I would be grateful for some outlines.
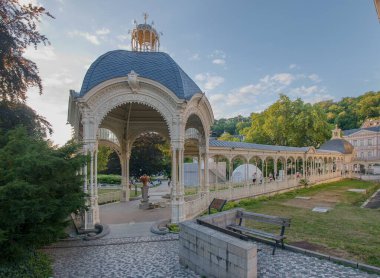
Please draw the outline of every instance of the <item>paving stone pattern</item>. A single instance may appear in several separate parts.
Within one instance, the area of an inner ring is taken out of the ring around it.
[[[178,235],[166,235],[164,236],[140,237],[96,240],[87,242],[80,241],[62,242],[44,250],[54,258],[54,277],[129,277],[200,277],[193,272],[180,266],[178,260]],[[352,277],[369,278],[380,277],[374,274],[369,274],[365,272],[328,261],[284,250],[278,249],[275,256],[271,256],[272,246],[256,243],[261,250],[258,254],[258,277],[289,277],[293,278],[308,277],[340,277],[345,278]]]

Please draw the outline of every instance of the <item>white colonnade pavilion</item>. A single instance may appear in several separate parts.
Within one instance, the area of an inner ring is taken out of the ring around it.
[[[97,186],[97,155],[99,145],[105,145],[115,150],[120,159],[122,171],[122,195],[121,200],[125,202],[129,201],[130,158],[133,142],[142,134],[148,132],[158,133],[170,143],[172,165],[171,170],[172,185],[171,196],[171,221],[177,223],[195,216],[207,208],[212,198],[217,197],[231,200],[293,188],[297,186],[299,179],[304,178],[314,182],[340,177],[350,170],[351,155],[332,150],[317,150],[312,147],[302,148],[275,146],[210,140],[209,135],[214,119],[212,108],[206,96],[195,83],[176,63],[168,54],[156,51],[158,47],[139,47],[143,44],[153,43],[151,32],[157,32],[149,24],[138,24],[134,31],[134,45],[138,46],[131,51],[117,50],[108,52],[101,56],[91,65],[86,74],[80,92],[70,91],[68,119],[73,128],[76,140],[83,143],[83,153],[89,155],[90,160],[83,168],[84,181],[83,189],[88,195],[88,210],[84,217],[84,228],[92,228],[96,223],[100,223]],[[199,190],[189,198],[185,197],[184,176],[184,157],[193,157],[198,162]],[[246,177],[243,183],[235,184],[230,179],[236,160],[241,163],[257,165],[263,174],[262,182],[253,183],[251,177]],[[215,167],[221,160],[227,164],[226,173],[214,173],[220,169]],[[268,179],[269,172],[274,176],[273,182]],[[216,176],[216,180],[210,180],[210,173]],[[155,33],[155,45],[160,37]]]

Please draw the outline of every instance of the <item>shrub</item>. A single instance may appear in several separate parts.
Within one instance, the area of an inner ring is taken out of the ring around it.
[[[84,157],[77,154],[78,146],[69,143],[60,148],[51,147],[48,141],[28,136],[24,128],[18,128],[4,134],[0,132],[0,254],[0,260],[10,261],[23,257],[25,253],[55,241],[62,236],[67,225],[67,218],[70,213],[85,209],[85,203],[82,187],[82,177],[76,174],[85,161]]]
[[[309,185],[309,181],[306,179],[302,179],[299,181],[299,185],[301,186],[308,187]]]
[[[98,175],[98,183],[111,184],[121,184],[121,176],[119,175]]]
[[[0,264],[0,277],[7,278],[13,278],[36,277],[51,277],[52,275],[51,259],[45,254],[37,251],[38,252],[30,252],[26,253],[23,257],[16,261],[13,261]]]

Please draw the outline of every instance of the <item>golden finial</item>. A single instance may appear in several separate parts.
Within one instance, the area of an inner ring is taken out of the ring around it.
[[[146,12],[144,12],[143,15],[145,23],[146,25],[147,19],[149,16],[150,15]]]

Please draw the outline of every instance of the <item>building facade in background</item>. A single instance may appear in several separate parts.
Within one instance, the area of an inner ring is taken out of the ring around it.
[[[356,154],[354,160],[358,162],[358,166],[356,168],[357,171],[361,170],[362,172],[363,170],[367,173],[371,173],[374,172],[375,164],[380,164],[380,119],[367,119],[363,124],[361,128],[348,130],[343,131],[343,138],[352,144],[355,150]]]

